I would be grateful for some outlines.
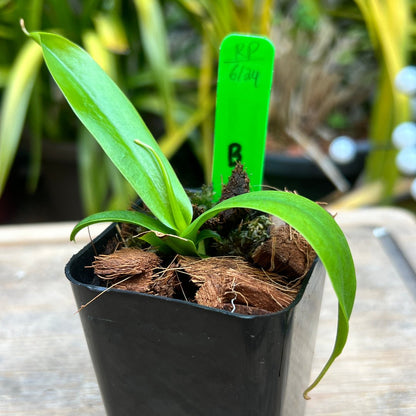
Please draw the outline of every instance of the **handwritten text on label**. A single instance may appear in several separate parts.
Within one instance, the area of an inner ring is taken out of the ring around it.
[[[243,64],[237,63],[235,64],[234,64],[230,72],[229,76],[232,81],[238,81],[236,82],[247,81],[254,81],[254,85],[257,89],[259,76],[259,71],[250,67],[250,66],[245,65]]]
[[[261,44],[257,41],[252,41],[247,44],[248,43],[239,43],[235,45],[235,55],[236,61],[250,61],[258,50]]]

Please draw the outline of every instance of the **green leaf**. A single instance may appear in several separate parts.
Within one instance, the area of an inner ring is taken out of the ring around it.
[[[173,83],[170,74],[170,66],[167,41],[168,37],[166,30],[162,9],[159,0],[133,0],[137,11],[142,43],[144,51],[151,68],[153,77],[164,103],[164,114],[165,122],[168,132],[174,131],[175,123],[173,114],[174,106],[174,94]]]
[[[27,42],[20,51],[14,63],[10,73],[8,85],[3,96],[0,119],[0,195],[2,193],[16,153],[20,139],[34,83],[38,73],[42,59],[41,49],[35,43]]]
[[[165,252],[167,247],[175,253],[183,255],[192,256],[199,256],[198,252],[194,242],[188,239],[171,234],[167,234],[155,231],[151,231],[140,238],[155,247],[161,248]]]
[[[117,86],[84,50],[61,36],[42,32],[33,32],[29,35],[41,45],[46,65],[77,116],[100,144],[115,165],[129,182],[149,209],[163,224],[176,231],[181,231],[184,224],[190,224],[192,216],[192,208],[189,200],[175,173],[141,118],[133,106]],[[176,197],[176,208],[170,205],[167,189],[156,160],[150,152],[133,142],[137,139],[151,146],[162,162],[169,177]],[[177,211],[181,214],[180,224],[176,223]]]
[[[237,196],[223,201],[201,215],[180,235],[195,240],[199,229],[203,223],[220,212],[232,208],[247,208],[261,211],[278,217],[289,224],[304,236],[314,249],[325,267],[331,281],[339,303],[338,326],[336,339],[333,351],[327,363],[312,385],[305,392],[305,396],[322,378],[337,356],[341,354],[347,340],[349,329],[349,320],[355,299],[356,281],[354,265],[348,244],[343,233],[331,215],[317,204],[299,195],[280,191],[258,191]]]
[[[107,211],[103,212],[97,213],[82,219],[74,228],[71,233],[70,239],[74,240],[77,233],[84,228],[97,223],[108,222],[126,223],[141,226],[147,229],[165,234],[170,234],[174,232],[156,219],[144,213],[136,211]]]
[[[135,140],[135,143],[143,147],[149,151],[153,155],[158,166],[160,170],[160,173],[164,181],[167,192],[168,199],[170,204],[175,221],[179,229],[184,229],[188,224],[184,222],[181,212],[177,204],[176,198],[174,193],[174,189],[170,181],[170,178],[159,156],[152,147],[138,140]]]

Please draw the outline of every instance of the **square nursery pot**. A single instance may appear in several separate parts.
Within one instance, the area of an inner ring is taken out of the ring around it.
[[[108,415],[117,416],[255,416],[302,415],[304,411],[303,390],[308,386],[325,275],[325,271],[320,261],[315,261],[304,281],[296,300],[285,310],[261,316],[243,315],[210,308],[178,300],[116,289],[109,290],[79,312],[103,400]],[[78,308],[86,303],[106,289],[94,285],[93,269],[84,267],[91,264],[95,251],[100,253],[106,242],[115,232],[115,227],[111,227],[71,258],[65,269],[66,275],[71,283]]]

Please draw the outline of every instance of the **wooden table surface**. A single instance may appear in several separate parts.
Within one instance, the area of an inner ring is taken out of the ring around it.
[[[72,254],[79,250],[89,238],[85,232],[76,244],[67,241],[72,224],[0,226],[0,415],[27,416],[48,415],[81,415],[86,416],[105,415],[78,316],[74,315],[75,307],[70,287],[63,274],[63,267]],[[318,387],[311,393],[312,399],[306,403],[306,416],[345,415],[351,416],[416,415],[416,275],[416,221],[411,214],[395,208],[374,208],[339,213],[336,218],[349,239],[356,266],[358,285],[356,304],[351,321],[350,337],[344,352]],[[334,341],[337,309],[336,301],[328,282],[325,288],[312,375],[316,374],[329,356]],[[95,235],[98,228],[91,228]]]

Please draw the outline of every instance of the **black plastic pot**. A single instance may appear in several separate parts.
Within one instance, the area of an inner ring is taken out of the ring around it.
[[[321,263],[317,260],[311,269],[295,302],[284,311],[262,316],[247,316],[208,308],[183,301],[114,289],[109,290],[81,311],[80,315],[107,414],[115,416],[253,416],[302,415],[304,408],[303,390],[308,386],[325,273]],[[94,277],[89,267],[94,255],[93,245],[89,244],[71,259],[66,267],[66,276],[70,280],[78,308],[102,292],[104,288],[92,285]],[[113,226],[92,242],[99,253],[108,238],[115,232]]]

